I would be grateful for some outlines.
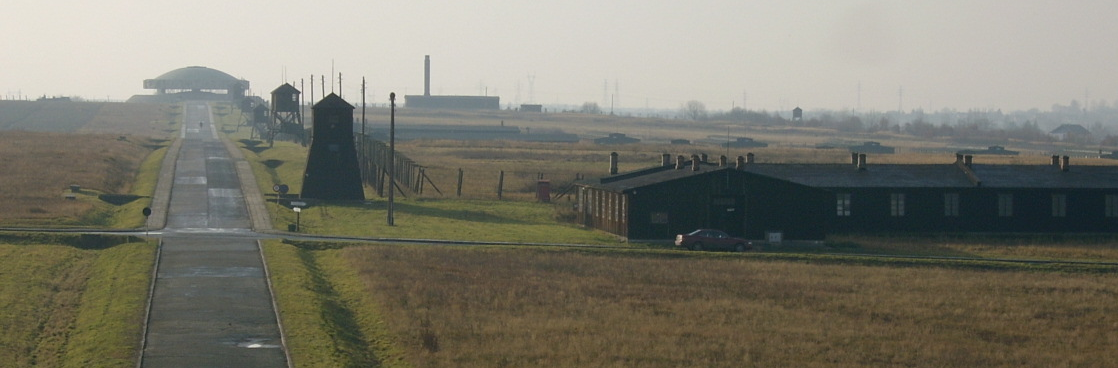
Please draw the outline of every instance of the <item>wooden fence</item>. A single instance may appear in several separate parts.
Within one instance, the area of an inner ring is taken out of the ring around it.
[[[582,179],[582,174],[574,174],[573,177],[561,178],[547,177],[547,173],[505,170],[494,168],[492,172],[467,172],[460,168],[429,167],[421,165],[397,151],[395,169],[395,188],[400,195],[422,197],[457,197],[489,199],[535,200],[539,201],[564,200],[571,200],[570,195],[573,181]],[[358,150],[358,159],[363,182],[370,187],[375,189],[377,196],[387,197],[389,150],[388,144],[382,141],[358,135],[355,143]]]

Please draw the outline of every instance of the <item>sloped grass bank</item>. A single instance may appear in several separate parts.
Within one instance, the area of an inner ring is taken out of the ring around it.
[[[69,235],[40,235],[13,242],[16,236],[6,235],[0,243],[0,331],[0,360],[7,366],[96,367],[134,367],[141,331],[141,325],[155,249],[154,244],[123,237],[95,240]]]
[[[322,252],[303,249],[275,240],[264,241],[264,252],[268,263],[276,300],[287,340],[287,348],[295,366],[303,368],[318,367],[326,368],[341,367],[408,367],[401,359],[402,355],[394,346],[394,341],[384,326],[376,308],[356,276],[337,252]]]

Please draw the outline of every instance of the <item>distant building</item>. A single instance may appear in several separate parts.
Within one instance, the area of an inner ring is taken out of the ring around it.
[[[1069,138],[1080,137],[1090,137],[1091,134],[1089,130],[1082,126],[1077,124],[1064,124],[1049,132],[1049,135],[1061,141],[1068,140]]]
[[[541,104],[521,104],[520,107],[520,111],[523,112],[530,112],[541,113],[543,112],[543,108]]]
[[[241,102],[249,88],[249,81],[236,78],[222,71],[200,66],[191,66],[170,71],[152,79],[143,80],[144,89],[151,89],[156,91],[156,95],[135,95],[127,101],[132,102],[172,103],[189,100],[210,101],[229,101],[237,103]]]
[[[729,142],[721,143],[723,147],[745,148],[762,147],[766,147],[769,145],[767,143],[756,141],[752,138],[744,137],[737,137],[734,142]]]
[[[622,133],[611,133],[606,137],[598,138],[594,139],[594,143],[603,145],[614,144],[627,144],[636,143],[640,142],[640,139],[629,137]]]
[[[851,152],[866,153],[889,154],[895,153],[895,148],[893,147],[881,145],[879,142],[871,141],[866,141],[862,145],[852,146],[848,147]]]
[[[410,108],[459,110],[463,109],[472,110],[496,110],[500,109],[500,102],[499,97],[493,96],[455,96],[451,95],[437,96],[431,95],[430,90],[430,57],[425,55],[425,70],[424,95],[404,95],[405,107]]]
[[[416,124],[400,124],[395,127],[395,139],[399,141],[421,139],[459,140],[499,140],[522,141],[576,143],[580,140],[577,135],[556,130],[548,131],[539,131],[532,133],[522,132],[520,128],[515,126],[438,125]],[[389,138],[389,129],[379,124],[370,129],[369,133],[372,138],[387,142]]]

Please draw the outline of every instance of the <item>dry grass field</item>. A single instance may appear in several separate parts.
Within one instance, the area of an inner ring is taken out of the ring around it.
[[[160,142],[138,137],[121,138],[115,135],[50,133],[19,131],[0,131],[0,154],[5,158],[0,163],[0,197],[5,198],[6,211],[0,212],[0,221],[9,225],[77,225],[91,219],[86,216],[99,216],[89,212],[98,206],[97,194],[104,193],[126,194],[130,192],[138,167]],[[64,197],[71,185],[80,185],[82,189],[77,199],[69,200]]]
[[[97,133],[140,136],[158,138],[167,138],[178,132],[178,123],[181,118],[181,106],[175,105],[125,103],[105,103],[99,110],[96,115],[77,130],[78,133]]]
[[[6,211],[0,214],[0,223],[4,226],[67,226],[136,227],[137,219],[122,220],[122,216],[118,216],[119,208],[97,199],[99,194],[136,194],[147,197],[155,182],[134,184],[141,165],[152,152],[167,144],[166,139],[176,132],[179,106],[115,103],[39,101],[0,101],[0,153],[5,158],[0,164],[0,195],[5,199]],[[72,201],[64,198],[72,184],[83,188]],[[154,176],[142,179],[154,182]]]
[[[290,245],[274,244],[268,246],[269,259],[295,261],[275,280],[286,325],[299,329],[291,340],[297,364],[311,368],[381,362],[384,366],[453,367],[881,367],[1105,367],[1118,365],[1118,307],[1112,302],[1118,291],[1118,275],[1111,273],[1052,272],[1023,267],[1015,269],[951,268],[781,261],[755,255],[703,253],[371,245],[319,251],[297,250]],[[361,357],[341,358],[349,348],[364,352]],[[302,278],[290,276],[297,264],[307,268]],[[1105,258],[1118,259],[1118,249],[1110,247]],[[319,292],[292,300],[296,293]],[[348,333],[329,332],[341,327]]]
[[[175,105],[91,102],[29,101],[8,101],[0,100],[0,130],[14,130],[56,132],[102,133],[124,135],[136,135],[150,137],[167,137],[169,128],[173,132],[173,124],[179,117],[181,108]]]

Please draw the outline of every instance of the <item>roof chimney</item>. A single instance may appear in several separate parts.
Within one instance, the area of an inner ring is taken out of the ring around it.
[[[692,171],[699,171],[700,163],[700,156],[696,154],[693,154],[691,159],[692,163]]]
[[[1063,156],[1062,159],[1061,163],[1060,168],[1061,171],[1065,172],[1069,171],[1070,161],[1070,160],[1069,156]]]
[[[429,55],[425,55],[425,71],[424,92],[424,96],[430,96],[430,59]]]
[[[723,155],[722,154],[719,158],[719,167],[727,167],[728,165],[728,160],[727,156]]]
[[[680,170],[684,167],[685,158],[683,155],[677,155],[675,168],[676,170]]]
[[[963,157],[964,155],[960,153],[956,153],[955,156],[955,163],[957,164],[962,163],[964,158]]]
[[[662,167],[667,167],[671,166],[671,155],[668,153],[663,153],[662,156]]]
[[[859,154],[856,152],[851,152],[851,162],[849,162],[853,165],[858,165],[859,159]]]
[[[736,160],[736,165],[735,169],[738,170],[744,170],[745,166],[746,158],[742,156],[738,156]]]
[[[1060,166],[1060,156],[1058,155],[1052,155],[1051,158],[1051,165],[1054,166]]]
[[[700,162],[704,162],[702,163],[708,162],[708,155],[705,153],[701,153],[700,158]]]
[[[754,153],[750,152],[746,154],[746,163],[747,163],[751,164],[755,162],[755,157]]]
[[[609,161],[609,175],[616,175],[618,172],[618,153],[611,151]]]
[[[866,163],[867,155],[865,154],[858,154],[857,159],[857,169],[861,171],[867,169],[866,167]]]
[[[968,168],[972,166],[973,160],[973,155],[966,155],[963,157],[963,161],[964,165],[968,167]]]

